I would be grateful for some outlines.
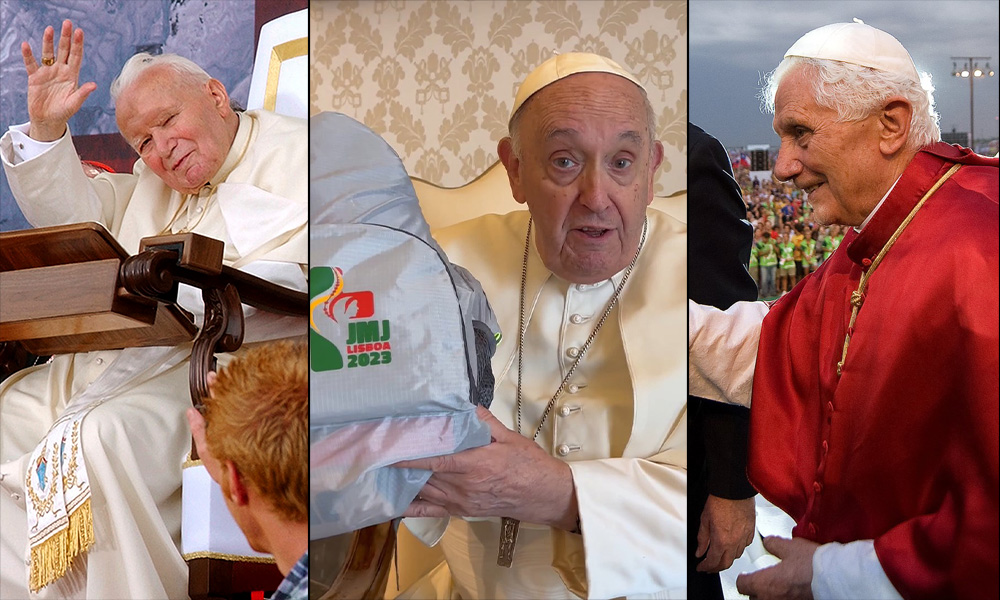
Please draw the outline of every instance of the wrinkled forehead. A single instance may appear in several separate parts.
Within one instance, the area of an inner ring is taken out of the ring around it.
[[[575,124],[589,128],[610,128],[638,134],[641,139],[648,137],[649,126],[646,101],[643,92],[638,86],[624,78],[609,73],[579,73],[567,77],[553,83],[538,91],[524,104],[519,112],[531,119],[533,128],[538,130],[546,137]]]
[[[802,124],[817,118],[826,118],[832,109],[821,105],[818,101],[816,95],[816,90],[809,65],[800,65],[795,67],[784,76],[778,84],[775,94],[774,101],[773,128],[777,132],[786,127]]]
[[[147,96],[154,96],[161,93],[176,92],[182,88],[182,75],[167,64],[157,64],[146,69],[137,75],[131,83],[120,91],[118,98],[118,104],[131,104],[139,97],[143,97],[143,101],[148,101]]]
[[[195,89],[194,82],[185,79],[178,72],[166,65],[158,65],[145,70],[127,87],[120,92],[115,106],[117,123],[123,135],[128,139],[128,132],[148,125],[147,121],[155,119],[160,112],[187,103]]]
[[[812,78],[814,74],[814,69],[811,65],[799,63],[789,66],[778,82],[774,98],[775,109],[791,100],[812,99],[813,93]]]

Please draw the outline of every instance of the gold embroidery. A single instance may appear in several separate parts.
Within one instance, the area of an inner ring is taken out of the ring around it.
[[[77,461],[79,444],[79,431],[80,421],[75,421],[71,432],[70,459],[65,470],[67,474],[63,479],[63,486],[64,492],[69,489],[76,487],[83,487],[82,482],[78,481],[77,469],[78,469]]]
[[[59,444],[53,444],[51,461],[46,464],[45,481],[47,482],[44,499],[40,498],[36,493],[31,477],[37,473],[37,466],[33,466],[31,470],[26,474],[25,487],[37,514],[40,516],[50,512],[55,498],[58,469],[59,453]]]
[[[196,551],[198,552],[186,553],[181,556],[186,561],[202,558],[213,558],[237,562],[244,562],[268,564],[275,564],[275,559],[271,557],[264,557],[246,556],[233,554],[221,553],[209,551]]]

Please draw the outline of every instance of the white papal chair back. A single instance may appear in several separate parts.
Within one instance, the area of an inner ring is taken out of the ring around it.
[[[282,114],[304,118],[308,118],[308,8],[276,18],[262,26],[260,33],[248,98],[247,110],[262,108]]]

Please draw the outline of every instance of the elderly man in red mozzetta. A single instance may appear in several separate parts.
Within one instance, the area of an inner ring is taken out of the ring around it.
[[[690,304],[691,393],[751,405],[748,474],[755,488],[796,520],[792,539],[767,538],[764,547],[783,560],[779,564],[738,578],[739,591],[758,598],[998,598],[998,456],[998,330],[998,160],[941,142],[931,94],[902,45],[889,34],[859,22],[825,26],[807,33],[790,48],[763,91],[782,142],[773,173],[807,192],[819,222],[851,226],[841,245],[828,261],[774,304],[739,303],[726,312]]]

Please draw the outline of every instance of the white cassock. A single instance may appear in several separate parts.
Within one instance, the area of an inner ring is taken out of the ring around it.
[[[686,597],[686,376],[686,225],[650,208],[647,240],[619,301],[549,415],[536,441],[554,456],[569,463],[578,499],[582,535],[522,522],[511,569],[496,566],[501,519],[452,519],[440,543],[450,571],[450,589],[434,591],[466,598]],[[603,313],[624,273],[593,285],[575,285],[562,280],[545,268],[532,242],[529,255],[526,294],[527,321],[523,362],[522,431],[529,436],[535,431],[545,407]],[[490,215],[435,232],[435,236],[453,262],[467,268],[481,282],[504,334],[492,363],[498,384],[491,410],[506,426],[516,430],[517,345],[520,280],[528,212],[519,211],[502,216]],[[406,523],[424,542],[434,542],[434,527],[426,520],[411,520]]]
[[[189,343],[173,348],[144,348],[60,355],[49,364],[17,372],[0,385],[0,573],[0,598],[27,598],[28,517],[25,499],[25,477],[34,477],[30,456],[67,408],[83,398],[93,403],[80,422],[80,446],[91,490],[94,545],[73,562],[69,572],[32,598],[175,598],[187,596],[187,569],[179,551],[181,465],[191,446],[184,412],[191,403],[188,391]],[[84,174],[69,135],[45,145],[26,137],[27,126],[15,126],[0,139],[0,150],[10,186],[28,221],[36,227],[93,220],[105,225],[129,253],[136,253],[141,237],[191,231],[225,241],[224,263],[304,292],[308,251],[307,210],[307,122],[262,111],[241,113],[237,136],[217,176],[196,196],[171,190],[139,160],[132,174],[107,174],[90,181]],[[247,314],[246,343],[303,334],[308,330],[305,318],[278,317],[243,307]],[[178,301],[200,318],[202,310],[199,292],[184,286]]]

